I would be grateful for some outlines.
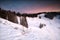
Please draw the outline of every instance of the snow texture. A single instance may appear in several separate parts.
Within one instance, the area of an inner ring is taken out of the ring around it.
[[[43,17],[43,14],[41,19],[40,19],[37,17],[33,18],[29,17],[27,17],[28,25],[30,27],[26,28],[23,26],[19,24],[16,24],[4,19],[0,18],[0,40],[60,40],[60,30],[59,32],[60,28],[60,19],[59,19],[56,17],[55,16],[53,20],[51,20],[47,18]],[[45,24],[47,25],[45,26],[44,26],[41,28],[39,28],[40,23]]]

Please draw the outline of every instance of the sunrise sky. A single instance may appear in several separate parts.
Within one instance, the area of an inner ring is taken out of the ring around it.
[[[16,1],[12,0],[14,1],[8,1],[10,0],[6,1],[0,0],[0,8],[7,10],[9,10],[22,13],[32,13],[45,12],[49,12],[53,11],[51,12],[56,11],[60,11],[60,1],[52,1],[54,0],[50,1],[41,1],[37,0],[33,1],[35,0],[31,1],[30,0],[26,1],[28,0],[24,1],[19,0],[21,1]]]

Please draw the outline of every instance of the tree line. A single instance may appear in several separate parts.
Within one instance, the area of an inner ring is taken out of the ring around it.
[[[51,19],[53,19],[55,16],[60,15],[60,12],[43,12],[32,14],[22,13],[24,14],[18,13],[20,12],[16,13],[15,11],[13,12],[9,10],[7,11],[8,10],[4,10],[0,8],[0,17],[10,21],[18,24],[17,15],[20,19],[20,24],[28,28],[28,25],[26,17],[33,17],[31,18],[36,17],[41,14],[45,14],[44,17]],[[39,18],[41,18],[40,16]],[[42,24],[42,26],[43,26],[43,25]]]

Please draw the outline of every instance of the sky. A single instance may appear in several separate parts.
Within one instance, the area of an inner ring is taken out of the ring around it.
[[[16,1],[18,0],[0,0],[0,8],[7,10],[9,10],[22,13],[32,13],[45,12],[55,12],[53,11],[58,12],[60,12],[60,1],[53,1],[55,0],[50,1],[46,1],[42,0],[43,1],[35,0],[24,0],[26,1],[22,0],[18,1],[20,0]]]

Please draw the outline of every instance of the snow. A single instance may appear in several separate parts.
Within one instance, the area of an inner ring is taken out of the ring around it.
[[[56,17],[52,20],[51,20],[47,18],[43,17],[43,14],[41,19],[40,19],[37,17],[33,18],[27,17],[28,25],[30,27],[26,28],[23,26],[19,24],[16,24],[4,19],[0,18],[0,40],[60,40],[60,30],[59,32],[60,28],[60,19],[57,19]],[[40,23],[45,24],[47,25],[45,26],[44,26],[41,28],[39,28]]]

